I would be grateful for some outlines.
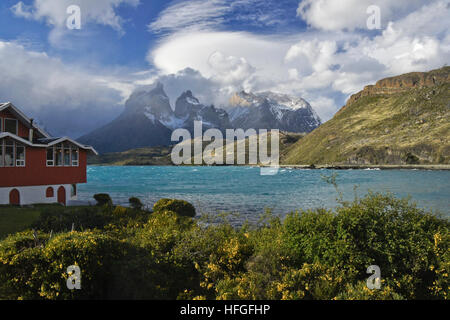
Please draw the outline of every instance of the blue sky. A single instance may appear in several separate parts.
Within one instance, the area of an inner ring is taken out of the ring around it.
[[[381,78],[411,71],[426,71],[448,63],[450,55],[449,0],[293,0],[275,1],[253,0],[196,0],[184,1],[108,0],[2,0],[0,6],[0,101],[10,101],[41,122],[53,134],[77,137],[111,120],[120,113],[129,94],[138,87],[151,85],[156,81],[162,81],[172,101],[184,91],[190,89],[203,102],[226,107],[228,97],[237,90],[258,91],[270,90],[300,96],[308,100],[324,120],[328,120],[345,102],[348,96]],[[67,6],[77,4],[81,8],[82,23],[81,30],[70,30],[66,28]],[[368,30],[369,6],[375,4],[380,10],[380,29]]]

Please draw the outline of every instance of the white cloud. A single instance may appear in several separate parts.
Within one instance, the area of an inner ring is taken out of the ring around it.
[[[177,31],[163,38],[158,46],[149,52],[148,61],[156,67],[162,75],[174,74],[186,68],[197,70],[208,81],[206,86],[218,95],[217,100],[223,102],[229,93],[242,89],[254,91],[270,90],[303,96],[311,101],[319,114],[326,120],[345,102],[344,98],[362,89],[365,85],[373,83],[382,78],[412,71],[425,71],[440,67],[450,60],[450,29],[448,0],[431,1],[422,6],[423,1],[406,2],[401,0],[394,5],[387,1],[374,2],[381,6],[385,16],[396,20],[386,25],[383,31],[373,34],[362,31],[345,32],[338,30],[331,31],[309,30],[293,35],[258,35],[247,32],[237,32],[206,30]],[[316,8],[322,8],[322,14],[326,15],[338,10],[337,6],[325,0],[319,1],[306,5],[308,1],[303,1],[300,7],[306,14],[312,14]],[[344,18],[341,25],[329,27],[319,25],[315,26],[324,29],[358,28],[357,22]],[[351,1],[339,2],[345,11],[354,4],[356,9],[361,5]],[[190,83],[186,82],[185,89],[189,89]],[[365,8],[369,2],[363,0]],[[433,23],[437,18],[440,23]]]
[[[304,69],[311,69],[317,72],[328,70],[330,66],[334,64],[334,56],[337,50],[337,45],[336,41],[319,41],[315,38],[313,41],[309,41],[303,40],[296,44],[290,47],[286,54],[285,59],[288,62],[295,60],[301,61]]]
[[[225,56],[221,51],[216,51],[209,56],[208,62],[212,69],[214,73],[214,77],[218,78],[217,80],[225,84],[233,84],[240,83],[244,82],[249,79],[256,69],[248,63],[245,58],[240,58],[233,56]]]
[[[367,20],[370,16],[367,12],[367,8],[372,5],[378,6],[381,11],[381,20],[383,25],[386,26],[388,22],[399,19],[409,13],[413,12],[424,5],[430,3],[430,0],[338,0],[302,0],[299,4],[297,11],[297,15],[314,28],[325,30],[342,30],[367,29]]]
[[[328,97],[320,96],[312,97],[307,100],[316,111],[320,118],[324,121],[329,120],[341,106],[336,105],[336,101],[333,99]],[[309,97],[304,97],[307,98]]]
[[[219,70],[217,64],[211,64],[211,56],[219,52],[222,57],[236,61],[244,61],[256,69],[256,72],[264,72],[267,76],[277,74],[277,70],[284,64],[283,59],[286,52],[293,40],[279,39],[272,37],[258,36],[250,33],[240,32],[225,32],[204,31],[200,32],[180,32],[163,39],[158,47],[150,51],[147,60],[165,74],[175,73],[186,68],[192,68],[199,71],[206,77],[212,77],[223,73],[226,69]],[[235,72],[230,69],[230,73]],[[231,56],[235,58],[228,58]]]
[[[93,23],[107,26],[112,28],[123,35],[123,25],[124,21],[116,12],[117,7],[124,5],[137,6],[140,0],[48,0],[35,0],[31,5],[26,5],[21,1],[10,8],[16,16],[32,20],[43,21],[52,28],[50,35],[50,40],[52,44],[57,45],[60,40],[68,31],[66,27],[66,22],[68,17],[67,8],[72,5],[76,5],[80,7],[81,11],[82,29],[85,24],[89,23]]]
[[[161,12],[155,21],[151,22],[148,26],[149,30],[156,33],[163,32],[172,32],[192,30],[208,30],[217,29],[231,21],[241,24],[264,27],[278,25],[283,25],[287,19],[283,1],[240,0],[192,0],[188,1],[174,1],[165,9]]]
[[[152,32],[168,32],[148,54],[147,59],[156,70],[139,72],[123,77],[126,72],[100,71],[100,74],[68,65],[37,50],[29,50],[15,43],[0,41],[0,100],[11,100],[25,111],[59,119],[52,124],[62,133],[68,126],[83,133],[98,123],[111,119],[121,111],[120,105],[136,86],[148,85],[158,80],[163,82],[172,104],[182,92],[189,89],[205,104],[226,105],[229,96],[237,90],[258,91],[270,90],[302,96],[310,102],[324,120],[328,120],[344,102],[344,98],[381,78],[411,71],[425,71],[442,66],[450,60],[450,37],[449,0],[400,0],[396,1],[380,0],[304,0],[299,3],[298,13],[312,28],[300,33],[288,35],[282,32],[270,35],[259,35],[248,32],[224,31],[227,19],[257,23],[279,22],[280,13],[273,3],[255,0],[192,0],[169,5],[149,27]],[[94,23],[108,26],[122,34],[124,21],[116,12],[119,5],[138,6],[139,0],[35,0],[29,6],[20,1],[11,9],[18,17],[46,22],[52,29],[50,39],[54,45],[65,35],[66,9],[69,5],[76,4],[81,6],[83,23]],[[384,31],[372,33],[366,32],[367,7],[373,4],[380,6]]]
[[[67,128],[70,128],[72,134],[80,134],[92,129],[97,123],[105,123],[104,119],[110,120],[121,111],[120,102],[127,93],[131,92],[132,88],[118,84],[119,80],[112,75],[104,74],[105,75],[94,74],[74,66],[65,65],[60,59],[53,58],[42,52],[30,51],[17,43],[0,41],[0,101],[11,101],[18,107],[31,116],[39,115],[39,119],[48,125],[52,132],[59,134],[67,134]],[[51,119],[48,124],[44,119]]]
[[[162,11],[157,19],[148,26],[150,30],[159,32],[162,31],[171,31],[188,28],[202,29],[206,27],[210,27],[218,24],[223,21],[222,16],[224,13],[228,12],[230,8],[226,1],[222,0],[195,0],[193,1],[176,3]]]

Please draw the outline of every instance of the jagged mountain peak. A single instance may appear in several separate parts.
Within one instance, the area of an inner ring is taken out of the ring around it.
[[[169,98],[165,92],[162,83],[158,82],[152,89],[141,89],[134,92],[127,101],[125,105],[125,110],[122,116],[125,117],[133,115],[145,116],[152,121],[170,121],[174,114],[169,102]]]
[[[186,90],[188,91],[183,92],[179,98],[178,98],[176,103],[177,105],[178,101],[185,101],[189,104],[194,105],[199,105],[201,104],[199,100],[194,96],[191,90]]]
[[[254,93],[243,90],[235,93],[231,96],[229,102],[231,106],[236,107],[246,107],[257,106],[263,104],[266,99],[268,103],[282,105],[286,107],[291,108],[295,110],[301,108],[307,108],[311,105],[303,98],[287,94],[269,91],[260,92]]]
[[[252,128],[271,128],[294,132],[310,132],[321,124],[321,120],[308,102],[301,98],[296,96],[268,91],[256,93],[241,91],[232,95],[229,100],[231,108],[229,112],[233,127]]]
[[[171,143],[170,138],[171,132],[178,128],[183,128],[192,132],[194,127],[194,121],[202,121],[204,130],[211,128],[216,128],[221,130],[234,128],[275,129],[294,132],[309,132],[320,124],[313,111],[307,102],[300,98],[293,98],[287,95],[279,94],[271,92],[255,93],[243,91],[235,93],[230,100],[230,105],[237,107],[226,110],[202,103],[191,90],[186,90],[176,99],[174,111],[171,107],[169,98],[164,90],[163,84],[159,82],[153,86],[139,89],[132,93],[127,101],[125,109],[120,117],[103,127],[83,137],[83,141],[89,142],[102,152],[109,151],[123,151],[127,148],[146,146],[167,145]]]
[[[249,107],[257,105],[263,103],[264,98],[260,97],[259,97],[253,93],[243,90],[235,93],[230,97],[229,102],[230,106],[235,107]]]

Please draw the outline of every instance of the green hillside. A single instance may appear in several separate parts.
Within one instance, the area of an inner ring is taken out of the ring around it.
[[[171,160],[170,156],[172,147],[168,146],[161,147],[153,147],[134,149],[123,152],[111,153],[107,153],[96,156],[88,157],[88,165],[114,165],[119,166],[130,165],[171,165]]]
[[[96,156],[92,156],[88,158],[88,165],[114,165],[118,166],[135,165],[172,165],[171,156],[172,146],[162,146],[160,147],[153,147],[134,149],[123,152],[107,153]],[[280,132],[280,145],[279,143],[280,158],[282,159],[292,145],[304,136],[306,134],[298,133],[292,133]],[[230,145],[234,145],[235,151],[235,163],[237,163],[237,159],[236,155],[238,142],[235,141],[234,144],[224,144],[224,164],[225,162],[226,151]],[[249,143],[248,138],[245,141],[245,155],[246,163],[248,163],[248,157]],[[194,154],[193,141],[187,141],[184,143],[189,143],[192,145],[191,150],[193,156]],[[210,142],[203,142],[203,148],[205,148]],[[268,149],[270,155],[270,144]],[[194,163],[193,157],[191,162]]]
[[[425,73],[411,73],[378,81],[376,85],[368,86],[362,91],[352,96],[344,107],[330,120],[293,145],[282,159],[282,164],[353,164],[357,165],[378,164],[450,164],[450,67],[445,67]]]

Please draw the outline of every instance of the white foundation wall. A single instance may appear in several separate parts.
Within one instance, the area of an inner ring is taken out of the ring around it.
[[[52,185],[38,186],[16,187],[6,187],[0,188],[0,204],[8,205],[10,192],[15,189],[19,190],[20,196],[20,205],[38,204],[44,204],[57,203],[57,197],[58,189],[62,186],[65,188],[66,196],[66,201],[77,200],[77,196],[71,197],[71,186],[69,183],[68,185]],[[54,196],[49,198],[46,197],[46,191],[48,187],[52,187]]]

